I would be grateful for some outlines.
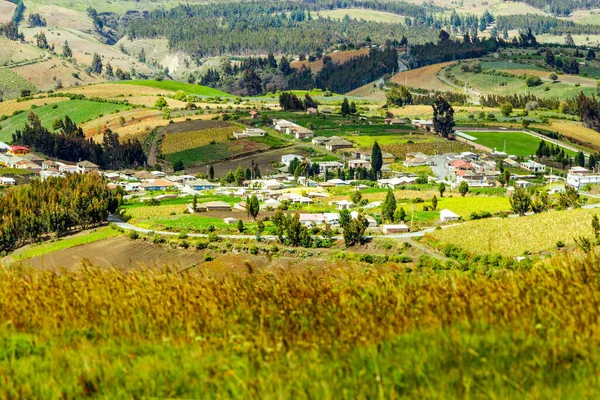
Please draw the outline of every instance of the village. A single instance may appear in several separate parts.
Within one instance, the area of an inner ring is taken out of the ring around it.
[[[337,136],[316,136],[312,130],[284,119],[274,119],[271,127],[274,131],[327,150],[339,156],[339,161],[312,161],[308,156],[292,153],[282,155],[274,172],[264,176],[254,176],[253,171],[238,168],[230,180],[222,179],[209,180],[204,174],[168,173],[157,170],[101,171],[97,165],[85,160],[75,163],[44,159],[24,146],[0,144],[0,166],[28,172],[42,180],[73,174],[99,173],[109,182],[109,186],[121,190],[128,203],[155,204],[186,203],[185,212],[198,218],[219,219],[233,230],[242,221],[249,223],[247,202],[253,196],[260,202],[260,211],[267,217],[277,210],[298,214],[300,223],[308,228],[328,226],[339,230],[341,214],[348,213],[353,218],[363,215],[368,223],[367,233],[374,235],[390,235],[455,223],[473,216],[464,212],[462,206],[454,207],[466,193],[481,190],[503,197],[510,197],[516,188],[545,187],[549,194],[564,193],[566,184],[580,190],[587,186],[600,183],[600,174],[580,166],[571,167],[566,175],[553,174],[551,169],[533,159],[526,159],[500,151],[485,152],[480,150],[429,155],[419,152],[408,153],[403,160],[398,160],[392,154],[379,150],[359,148],[349,139]],[[383,197],[388,191],[393,192],[395,213],[397,197],[403,215],[382,216]],[[433,128],[430,120],[406,120],[395,118],[388,118],[383,122],[388,125],[410,124],[416,128],[429,131]],[[233,133],[234,140],[269,135],[265,129],[249,127],[242,131]],[[457,200],[446,208],[436,206],[445,193]],[[12,186],[18,184],[14,177],[0,177],[0,186]],[[409,193],[413,196],[421,191],[423,195],[401,205],[404,194]],[[380,165],[372,165],[374,155],[378,157]],[[476,207],[474,214],[485,211],[483,207]],[[252,110],[251,117],[256,118],[259,114]],[[414,208],[420,201],[425,203]],[[431,192],[439,192],[438,197]]]

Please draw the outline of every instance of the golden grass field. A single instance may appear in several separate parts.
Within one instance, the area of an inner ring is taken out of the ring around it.
[[[162,142],[162,150],[163,154],[170,154],[211,144],[211,142],[222,143],[228,141],[234,131],[239,130],[238,126],[228,126],[230,127],[212,128],[179,133],[166,134]]]
[[[435,231],[430,236],[445,243],[455,244],[467,252],[474,254],[500,254],[504,256],[514,257],[522,255],[526,252],[537,253],[556,249],[556,242],[561,241],[567,245],[574,245],[574,237],[583,236],[592,237],[591,219],[594,214],[600,214],[600,210],[588,209],[578,209],[566,211],[552,211],[525,217],[513,218],[499,218],[470,221],[462,225]]]
[[[158,96],[162,95],[173,94],[174,92],[167,90],[144,86],[113,83],[102,83],[104,84],[91,85],[82,87],[71,88],[63,92],[77,94],[82,94],[87,97],[115,98],[119,96],[126,98],[130,96],[142,96],[151,95]]]
[[[41,50],[34,46],[20,43],[8,39],[4,37],[0,37],[0,65],[10,65],[28,60],[33,60],[42,58],[44,54]]]
[[[32,105],[41,106],[54,103],[65,101],[70,99],[64,97],[53,97],[49,98],[43,98],[30,100],[21,102],[17,102],[16,100],[11,100],[5,101],[0,103],[0,115],[12,115],[14,112],[24,110],[29,110]]]
[[[368,54],[370,49],[366,48],[361,48],[363,49],[344,51],[339,51],[341,52],[326,54],[332,58],[333,63],[340,63],[342,64],[348,60],[354,57],[366,55]],[[313,74],[315,74],[323,68],[323,64],[322,60],[317,60],[313,62],[308,62],[308,59],[303,61],[296,61],[291,63],[291,67],[299,69],[303,65],[312,70]]]
[[[350,18],[354,19],[377,22],[388,23],[405,23],[405,17],[397,14],[360,8],[344,8],[342,9],[329,10],[323,11],[319,11],[318,15],[323,18],[328,18],[340,20],[344,18],[347,14]]]
[[[410,87],[417,87],[430,90],[447,91],[455,90],[441,81],[437,77],[438,72],[443,68],[453,63],[451,62],[446,62],[423,67],[399,73],[390,78],[392,82]]]
[[[600,147],[600,133],[588,128],[584,127],[581,122],[572,122],[560,120],[549,120],[550,129],[558,132],[564,136],[572,138],[585,143],[588,143],[595,147]],[[544,129],[548,129],[548,127],[543,125],[534,125],[534,127],[538,127]]]
[[[13,15],[16,8],[15,4],[5,0],[0,0],[0,24],[5,24],[11,21]]]
[[[12,71],[16,73],[40,89],[45,90],[55,89],[59,80],[64,87],[79,85],[85,85],[100,82],[104,79],[94,75],[87,75],[82,67],[77,68],[70,63],[66,61],[55,58],[48,60],[33,64],[12,68]],[[78,78],[73,77],[73,73],[78,74]]]

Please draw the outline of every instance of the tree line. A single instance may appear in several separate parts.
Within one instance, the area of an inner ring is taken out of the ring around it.
[[[86,228],[97,226],[106,220],[110,213],[116,213],[119,208],[119,200],[115,192],[109,190],[105,181],[99,174],[70,174],[64,178],[53,178],[43,181],[34,181],[28,185],[19,186],[5,192],[0,197],[0,251],[9,251],[26,244],[38,241],[46,235],[51,234],[61,236],[74,228]]]
[[[52,124],[57,133],[51,132],[43,126],[37,114],[30,112],[25,127],[13,134],[13,143],[30,147],[35,151],[41,152],[48,157],[61,159],[66,161],[77,162],[84,160],[90,161],[103,169],[110,169],[133,168],[146,165],[147,158],[141,144],[137,139],[120,142],[117,134],[108,129],[104,131],[102,144],[86,138],[82,129],[76,126],[67,115],[64,119],[58,119]]]

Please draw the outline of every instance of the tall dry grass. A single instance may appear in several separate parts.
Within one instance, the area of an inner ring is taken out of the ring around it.
[[[562,259],[550,265],[521,270],[492,269],[433,271],[425,266],[415,269],[370,267],[281,270],[258,270],[247,264],[245,273],[231,273],[205,267],[181,273],[173,270],[145,270],[126,272],[88,267],[78,272],[51,273],[24,269],[4,269],[0,273],[0,373],[13,379],[0,380],[0,397],[77,398],[87,395],[110,398],[135,397],[270,398],[477,397],[588,397],[598,393],[599,354],[600,263],[595,257],[584,261]]]

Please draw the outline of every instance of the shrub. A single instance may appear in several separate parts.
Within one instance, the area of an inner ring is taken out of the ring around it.
[[[130,239],[135,240],[139,238],[139,233],[137,231],[131,230],[133,231],[130,231],[128,235]]]
[[[209,262],[214,260],[215,258],[214,256],[208,253],[205,253],[204,256],[204,261]]]

